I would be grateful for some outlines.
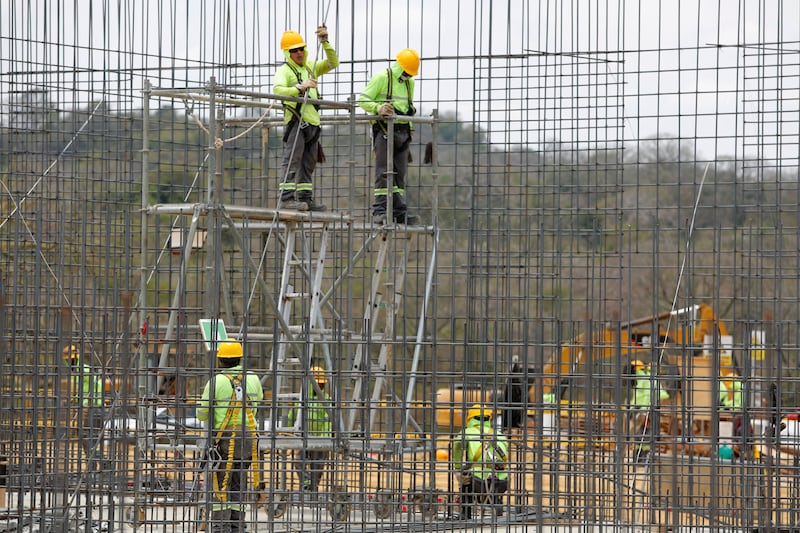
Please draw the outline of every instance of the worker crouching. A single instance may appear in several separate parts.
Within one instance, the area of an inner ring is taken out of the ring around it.
[[[473,508],[478,508],[481,504],[486,505],[492,510],[493,516],[503,516],[502,496],[508,489],[508,440],[501,430],[492,424],[492,412],[477,403],[468,411],[466,424],[463,430],[453,443],[453,464],[456,476],[461,486],[459,519],[470,519],[473,515]]]

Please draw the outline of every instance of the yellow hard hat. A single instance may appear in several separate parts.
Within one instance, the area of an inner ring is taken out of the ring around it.
[[[76,345],[69,345],[64,348],[62,352],[64,360],[69,360],[79,358],[81,354],[80,353]]]
[[[243,356],[243,352],[242,345],[238,342],[226,341],[220,343],[217,352],[217,358],[240,358]]]
[[[398,53],[396,57],[399,64],[408,75],[415,76],[418,74],[420,63],[420,58],[418,53],[414,50],[409,48],[405,48]]]
[[[306,45],[302,36],[297,31],[289,30],[284,32],[281,38],[280,45],[282,50],[288,50],[300,47],[305,47]]]
[[[467,414],[466,420],[469,421],[474,418],[491,419],[493,415],[492,411],[489,409],[485,409],[483,405],[475,403],[469,410]]]
[[[640,360],[636,359],[637,360],[632,360],[630,364],[636,370],[638,370],[647,367],[646,363]]]
[[[322,367],[318,366],[311,366],[310,371],[311,375],[314,379],[319,385],[324,385],[328,382],[326,372]]]

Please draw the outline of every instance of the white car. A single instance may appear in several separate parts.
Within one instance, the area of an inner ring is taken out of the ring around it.
[[[153,422],[149,428],[139,428],[140,430],[144,429],[147,435],[167,436],[178,434],[184,435],[187,433],[196,435],[198,431],[202,431],[206,426],[194,414],[194,408],[186,408],[191,415],[178,420],[166,407],[158,407],[155,411]],[[134,413],[111,419],[106,421],[104,426],[107,434],[115,435],[125,438],[136,439],[138,416]]]

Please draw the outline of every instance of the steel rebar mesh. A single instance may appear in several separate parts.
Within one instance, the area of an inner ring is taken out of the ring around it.
[[[551,526],[555,527],[795,528],[798,478],[798,190],[797,185],[798,73],[796,5],[778,1],[711,2],[529,2],[518,0],[268,3],[254,1],[83,3],[59,1],[0,4],[0,309],[2,368],[0,380],[0,531],[211,531],[216,491],[207,449],[216,436],[197,416],[204,385],[221,370],[201,331],[200,319],[219,319],[244,348],[243,369],[260,376],[265,395],[257,407],[259,450],[242,491],[249,530],[351,530]],[[276,210],[283,173],[283,101],[273,93],[273,73],[285,59],[278,42],[286,28],[303,34],[311,60],[325,57],[313,31],[324,20],[341,64],[320,78],[322,142],[327,158],[314,172],[314,195],[329,211],[307,215]],[[406,199],[422,225],[381,227],[371,216],[375,167],[371,120],[354,102],[372,75],[382,75],[405,46],[421,52]],[[473,404],[481,404],[509,422],[508,489],[497,506],[478,499],[466,521],[452,451]],[[316,365],[328,375],[330,435],[320,439],[306,427]],[[315,464],[324,467],[318,491],[304,491],[298,472]],[[638,386],[653,390],[645,408],[632,400]],[[634,374],[635,360],[651,368],[651,378]],[[436,158],[424,162],[429,140]]]

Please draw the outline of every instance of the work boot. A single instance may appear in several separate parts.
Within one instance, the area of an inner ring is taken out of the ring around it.
[[[395,217],[395,222],[399,224],[416,225],[420,223],[420,218],[419,216],[406,213]]]
[[[322,212],[327,210],[327,207],[323,204],[317,203],[313,200],[307,200],[305,202],[307,206],[307,211],[318,212]]]
[[[304,212],[309,210],[309,205],[305,202],[298,201],[294,200],[290,200],[282,203],[279,208],[290,210],[295,210]]]
[[[227,509],[217,510],[211,512],[211,523],[212,525],[210,533],[231,533],[231,510]]]
[[[243,511],[231,510],[230,513],[230,518],[231,522],[230,529],[231,533],[246,533],[246,527],[245,514]]]

